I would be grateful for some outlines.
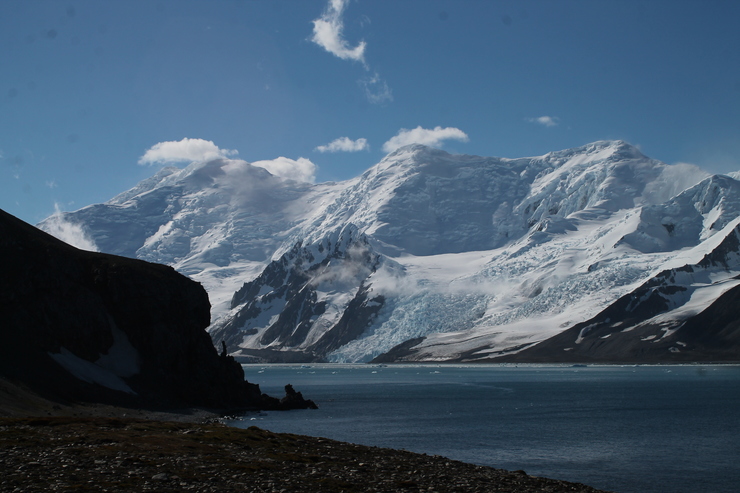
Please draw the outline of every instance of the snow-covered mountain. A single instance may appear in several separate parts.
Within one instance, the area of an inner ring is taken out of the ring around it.
[[[673,361],[737,360],[740,335],[738,328],[738,304],[740,300],[740,279],[737,269],[740,246],[740,218],[735,218],[724,230],[702,245],[688,250],[666,265],[666,269],[651,277],[639,287],[615,301],[596,316],[509,358],[513,361],[581,361],[648,362],[665,360],[668,353]]]
[[[377,360],[474,361],[528,354],[539,343],[565,333],[606,311],[618,312],[625,299],[659,279],[662,272],[694,266],[722,245],[731,244],[740,210],[740,182],[729,176],[710,176],[689,165],[668,165],[648,158],[624,141],[604,141],[532,158],[511,159],[456,155],[418,145],[400,148],[354,180],[314,185],[283,179],[243,161],[223,159],[189,165],[186,169],[167,168],[110,201],[53,218],[80,226],[102,251],[166,263],[204,284],[214,305],[210,332],[217,343],[224,339],[233,353],[275,361],[364,361]],[[740,273],[738,255],[728,254],[724,261],[698,277],[674,276],[676,286],[687,288],[649,318],[663,314],[674,322],[699,313],[733,286],[731,279]],[[632,316],[624,309],[623,317],[608,316],[611,326]],[[559,346],[554,352],[577,354]],[[666,359],[677,352],[665,349]]]
[[[362,336],[366,328],[373,324],[386,299],[371,288],[377,272],[397,268],[397,264],[375,253],[364,234],[360,233],[356,226],[349,224],[342,229],[316,243],[304,247],[299,243],[277,261],[271,262],[255,280],[247,283],[235,293],[230,306],[236,311],[214,324],[211,334],[214,339],[226,341],[229,345],[242,347],[242,353],[287,359],[291,351],[298,351],[296,358],[302,360],[307,355],[318,358]]]

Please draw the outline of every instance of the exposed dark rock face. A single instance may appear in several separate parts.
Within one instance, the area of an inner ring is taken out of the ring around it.
[[[231,357],[218,354],[205,330],[210,321],[210,302],[201,285],[177,273],[170,267],[127,258],[76,249],[0,210],[0,376],[22,382],[44,394],[58,399],[103,402],[125,405],[164,407],[258,408],[271,406],[273,401],[260,393],[259,386],[245,382],[241,366]]]
[[[306,409],[316,409],[318,408],[313,401],[305,399],[300,392],[295,391],[291,384],[285,385],[285,396],[281,399],[263,396],[266,403],[266,407],[277,410]]]
[[[373,292],[367,280],[386,259],[374,252],[365,236],[351,225],[311,245],[296,244],[280,258],[270,263],[257,278],[244,284],[232,297],[231,309],[239,307],[235,314],[222,324],[216,323],[210,332],[215,340],[225,340],[230,347],[242,346],[236,354],[264,362],[309,362],[322,361],[327,354],[359,337],[372,323],[385,303],[385,298]],[[326,293],[336,293],[343,290],[353,293],[346,301],[338,302]],[[312,342],[309,337],[317,324],[322,325],[321,335]],[[256,344],[246,348],[242,343],[248,336],[256,336]],[[322,322],[321,317],[330,309],[339,315]]]
[[[410,339],[394,347],[389,351],[374,358],[370,363],[391,363],[401,361],[403,361],[403,358],[411,354],[412,354],[412,349],[419,344],[424,341],[425,337],[420,337],[416,338]]]
[[[325,354],[339,348],[355,339],[359,338],[366,329],[374,320],[385,302],[385,298],[381,295],[372,297],[372,290],[363,283],[335,326],[331,329],[310,348],[314,353]]]
[[[729,362],[740,362],[740,315],[737,309],[740,303],[740,286],[729,290],[699,314],[670,324],[636,323],[625,325],[606,323],[601,315],[590,321],[579,324],[566,331],[516,354],[495,358],[495,361],[526,362],[643,363],[674,363],[700,361]]]
[[[729,289],[701,312],[683,317],[656,317],[681,304],[690,296],[687,280],[701,275],[704,269],[727,266],[730,258],[736,256],[736,250],[728,247],[737,243],[737,234],[732,234],[696,265],[663,271],[632,292],[622,297],[590,320],[580,323],[553,337],[515,354],[493,358],[497,361],[542,362],[680,362],[703,361],[732,362],[740,361],[740,286]]]

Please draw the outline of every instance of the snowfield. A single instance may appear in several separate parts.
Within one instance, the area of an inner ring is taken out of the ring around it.
[[[224,339],[234,354],[279,362],[282,354],[307,361],[366,362],[394,350],[396,360],[473,361],[517,353],[592,318],[663,272],[699,265],[706,256],[722,250],[722,264],[673,281],[683,287],[670,300],[670,307],[645,323],[669,325],[699,313],[739,282],[740,258],[732,240],[740,220],[740,182],[733,176],[713,176],[686,164],[672,166],[646,157],[623,141],[603,141],[538,157],[513,159],[457,155],[419,145],[406,146],[390,154],[359,177],[343,182],[312,185],[281,178],[241,160],[222,159],[164,170],[108,202],[53,216],[55,228],[62,220],[85,232],[99,250],[168,264],[205,285],[213,305],[211,333],[217,343]],[[52,217],[39,225],[51,231]],[[641,340],[649,345],[657,336]]]

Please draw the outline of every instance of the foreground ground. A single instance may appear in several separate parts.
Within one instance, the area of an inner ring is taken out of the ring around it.
[[[136,492],[140,491],[179,492],[183,491],[214,492],[448,492],[599,492],[584,485],[529,476],[522,471],[512,472],[468,464],[439,457],[351,444],[319,438],[273,433],[256,428],[238,429],[213,422],[218,415],[208,411],[192,409],[173,412],[125,409],[106,405],[61,403],[48,400],[24,387],[0,378],[0,492],[85,491]]]
[[[595,492],[599,491],[583,485],[529,476],[522,471],[510,472],[453,461],[442,457],[344,443],[325,439],[273,433],[256,428],[238,429],[216,423],[204,424],[111,417],[0,418],[0,491],[115,491],[120,492],[143,491],[172,492],[182,491],[217,492],[400,492]]]

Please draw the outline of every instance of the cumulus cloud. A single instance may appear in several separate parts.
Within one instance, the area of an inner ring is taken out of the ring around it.
[[[436,147],[440,146],[443,141],[448,140],[457,140],[463,142],[469,142],[469,137],[462,130],[452,127],[443,128],[438,126],[433,129],[425,129],[419,126],[414,129],[401,129],[396,136],[385,142],[382,149],[386,152],[391,152],[403,146],[416,143]]]
[[[314,27],[313,32],[312,41],[323,48],[330,53],[342,59],[358,61],[365,65],[364,53],[366,46],[364,41],[359,42],[357,46],[353,48],[350,47],[348,42],[342,36],[344,27],[342,19],[342,13],[349,0],[330,0],[324,12],[321,17],[313,21]]]
[[[66,219],[60,209],[59,205],[55,203],[55,213],[46,220],[44,222],[40,228],[55,237],[73,246],[84,250],[93,251],[98,251],[97,246],[92,238],[87,234],[82,225],[71,222]]]
[[[264,160],[251,163],[253,166],[262,167],[274,175],[282,178],[311,183],[315,182],[315,175],[318,167],[308,159],[304,158],[299,158],[298,160],[294,160],[284,157],[279,157],[272,160]]]
[[[369,150],[369,145],[367,139],[363,138],[360,138],[356,140],[352,140],[347,137],[341,137],[333,141],[326,145],[318,146],[315,150],[322,153],[331,152],[329,153],[338,152],[354,152],[366,150]]]
[[[553,127],[559,124],[559,117],[543,116],[534,118],[527,118],[526,120],[531,123],[536,123],[548,127]]]
[[[220,158],[226,158],[238,154],[236,150],[221,149],[211,141],[200,139],[193,139],[185,138],[179,141],[169,141],[157,143],[145,152],[138,162],[140,165],[171,164],[181,162],[186,162],[207,161]]]

